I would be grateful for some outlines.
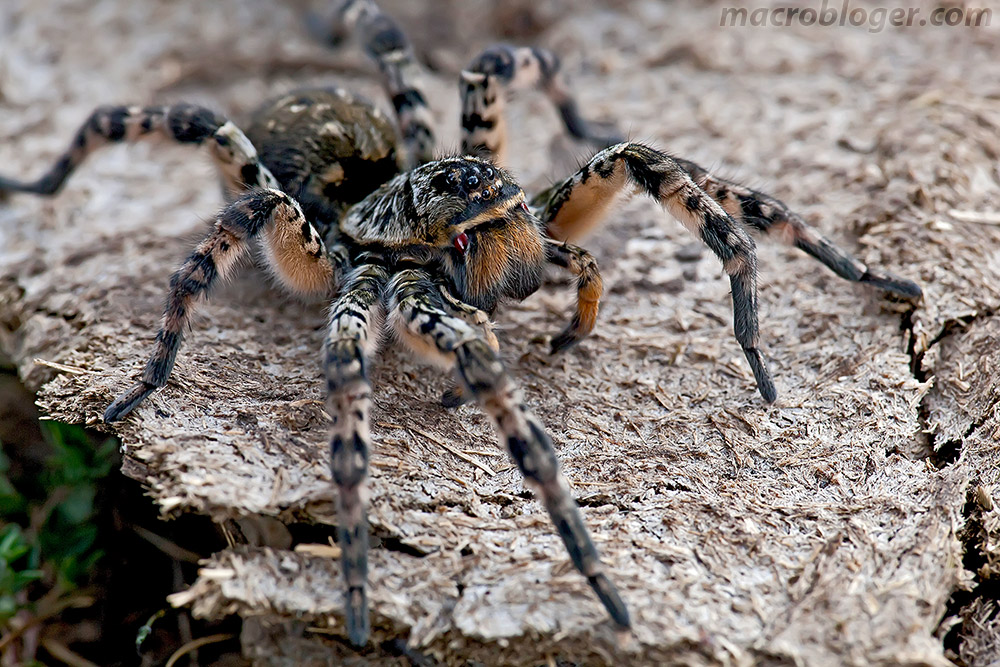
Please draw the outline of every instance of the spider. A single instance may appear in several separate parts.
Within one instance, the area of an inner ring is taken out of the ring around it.
[[[573,244],[611,211],[617,194],[633,188],[658,202],[716,253],[731,281],[735,333],[764,400],[772,403],[778,396],[759,345],[755,245],[747,230],[774,236],[808,253],[847,280],[865,283],[914,301],[922,297],[919,285],[860,263],[817,232],[779,200],[720,177],[696,165],[640,143],[624,141],[584,120],[561,74],[558,57],[546,49],[500,45],[484,50],[461,74],[463,155],[436,159],[430,112],[418,83],[422,72],[405,34],[372,0],[345,0],[327,33],[332,42],[356,34],[379,66],[395,111],[396,123],[371,104],[339,88],[303,89],[270,101],[253,114],[245,133],[233,122],[207,108],[183,103],[160,107],[107,106],[96,109],[78,131],[70,147],[44,175],[31,183],[0,177],[0,191],[54,195],[88,154],[105,144],[161,136],[183,144],[206,145],[221,174],[227,203],[206,235],[171,278],[160,328],[141,379],[111,402],[103,417],[109,423],[123,418],[168,379],[194,307],[217,282],[232,274],[240,258],[259,246],[265,264],[281,285],[295,293],[329,295],[331,302],[323,359],[331,421],[331,472],[338,491],[338,532],[346,590],[346,626],[350,642],[363,647],[370,633],[367,597],[367,481],[370,450],[368,365],[383,343],[393,339],[428,361],[455,372],[457,381],[441,399],[449,407],[474,399],[492,419],[500,441],[545,506],[577,569],[584,575],[618,629],[630,627],[629,612],[603,566],[560,469],[551,440],[501,362],[491,317],[503,301],[524,299],[539,289],[546,264],[563,268],[576,277],[577,307],[567,327],[550,341],[552,354],[571,348],[594,328],[602,291],[601,277],[592,254]],[[507,139],[502,105],[509,90],[538,87],[554,102],[569,133],[602,147],[579,171],[529,200],[512,175],[500,166]]]

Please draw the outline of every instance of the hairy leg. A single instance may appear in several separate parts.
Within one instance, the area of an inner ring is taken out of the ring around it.
[[[408,168],[433,160],[435,143],[432,116],[422,89],[423,69],[416,59],[409,41],[397,23],[382,11],[373,0],[345,0],[335,12],[333,18],[325,28],[319,28],[329,42],[337,44],[350,35],[356,34],[368,55],[377,62],[383,76],[383,84],[396,112],[404,147]]]
[[[185,329],[189,327],[194,306],[217,282],[231,275],[240,258],[249,253],[251,238],[261,237],[268,266],[283,285],[294,291],[306,293],[321,293],[333,288],[334,267],[318,234],[304,217],[297,203],[285,193],[273,190],[256,190],[246,194],[225,208],[217,217],[212,229],[172,277],[160,329],[156,337],[153,351],[140,381],[116,398],[103,415],[106,422],[121,419],[154,391],[165,384],[171,372]]]
[[[622,138],[612,128],[588,122],[580,115],[578,106],[561,74],[559,58],[553,52],[541,48],[494,45],[475,57],[461,75],[462,107],[462,150],[466,153],[486,152],[502,163],[506,148],[506,125],[503,113],[506,93],[510,91],[536,87],[541,89],[556,107],[566,128],[573,137],[588,141],[601,148],[620,142]]]
[[[369,618],[366,589],[367,575],[368,530],[366,517],[368,468],[370,453],[369,415],[371,390],[367,373],[367,362],[377,350],[384,316],[382,294],[387,277],[385,269],[374,265],[363,265],[350,273],[345,280],[342,293],[332,307],[324,350],[324,368],[327,381],[329,411],[332,419],[331,440],[331,461],[333,478],[338,490],[339,544],[342,550],[342,564],[346,587],[346,616],[349,639],[356,646],[364,646],[369,634]]]
[[[45,195],[56,195],[68,178],[90,153],[109,143],[131,142],[150,137],[162,137],[184,144],[207,144],[223,178],[225,190],[230,200],[252,187],[279,188],[277,181],[258,159],[257,153],[251,142],[235,124],[209,109],[191,104],[180,103],[170,106],[103,106],[95,110],[78,130],[70,146],[44,175],[33,181],[22,181],[0,176],[0,195],[6,192],[23,192]]]
[[[696,183],[720,203],[732,216],[752,229],[803,251],[820,261],[840,277],[850,281],[870,284],[878,288],[912,300],[920,300],[923,291],[916,283],[881,270],[867,266],[846,252],[805,222],[799,215],[789,209],[785,203],[766,194],[717,176],[690,161],[678,159],[677,164],[687,172]]]
[[[575,345],[593,330],[598,313],[600,300],[603,293],[603,283],[595,258],[583,248],[551,239],[546,239],[546,257],[548,262],[566,269],[577,278],[577,295],[576,310],[569,325],[551,341],[551,351],[554,355]]]
[[[499,437],[527,481],[539,495],[562,539],[576,568],[585,576],[612,619],[620,627],[627,628],[630,624],[628,612],[615,587],[604,573],[601,561],[561,472],[551,440],[536,417],[529,411],[519,390],[506,372],[498,356],[477,329],[445,310],[438,288],[424,272],[407,269],[393,277],[387,289],[389,324],[400,340],[421,356],[442,366],[454,368],[462,383],[492,419]]]
[[[599,152],[575,174],[536,197],[533,204],[551,236],[561,242],[580,237],[604,217],[618,196],[632,185],[657,201],[716,254],[730,278],[734,313],[734,332],[753,372],[760,393],[767,402],[774,402],[777,393],[759,345],[756,249],[753,239],[719,204],[695,183],[673,158],[662,152],[639,143],[622,143]]]
[[[486,312],[463,302],[454,297],[447,288],[441,286],[440,290],[444,300],[444,307],[453,315],[462,319],[467,323],[480,329],[485,341],[495,352],[499,352],[499,342],[494,331],[494,324]],[[459,381],[446,390],[442,396],[442,403],[445,407],[452,408],[469,402],[472,398]]]

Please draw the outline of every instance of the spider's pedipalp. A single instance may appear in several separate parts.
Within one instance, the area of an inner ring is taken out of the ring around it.
[[[617,132],[600,124],[587,122],[580,114],[578,106],[562,76],[558,56],[550,50],[534,47],[517,47],[502,44],[489,47],[473,59],[461,75],[460,85],[462,97],[462,148],[465,153],[486,152],[502,163],[506,147],[506,124],[503,114],[506,92],[537,87],[541,89],[556,107],[565,126],[572,136],[602,148],[623,141]]]
[[[657,201],[716,254],[730,278],[734,315],[734,332],[752,370],[760,393],[767,402],[774,402],[777,393],[759,345],[756,252],[753,239],[719,204],[696,184],[671,156],[639,143],[622,143],[599,152],[574,175],[545,192],[542,200],[535,200],[550,236],[561,241],[577,238],[599,221],[629,182]]]
[[[181,143],[201,145],[206,142],[211,148],[211,154],[221,172],[227,194],[231,199],[251,187],[277,187],[277,181],[259,161],[253,145],[238,127],[210,109],[190,104],[181,103],[170,106],[103,106],[95,109],[78,130],[70,146],[44,175],[33,181],[22,181],[0,176],[0,192],[25,192],[43,195],[53,195],[59,192],[67,179],[89,154],[109,143],[132,142],[149,137],[161,136]]]
[[[547,238],[546,255],[548,262],[566,269],[577,277],[577,294],[576,311],[569,325],[551,341],[551,352],[555,354],[571,347],[588,335],[594,328],[598,313],[600,300],[603,293],[603,282],[595,258],[586,250],[577,246],[553,240]]]
[[[115,399],[104,413],[104,420],[108,422],[122,418],[152,392],[166,383],[172,369],[185,330],[189,325],[194,307],[220,279],[224,279],[231,274],[239,259],[249,251],[251,239],[263,233],[265,253],[272,269],[282,282],[295,291],[324,291],[332,285],[334,269],[324,250],[318,234],[304,218],[298,205],[286,194],[273,190],[254,190],[227,206],[217,217],[212,229],[172,277],[160,329],[155,340],[153,352],[147,363],[141,381]]]
[[[464,386],[493,420],[498,436],[528,483],[538,494],[565,545],[574,565],[586,578],[614,622],[623,629],[631,626],[628,611],[617,590],[603,571],[601,560],[561,472],[552,442],[537,419],[528,409],[519,390],[507,373],[497,354],[473,326],[451,315],[441,305],[441,298],[430,276],[419,270],[405,270],[393,276],[387,289],[389,321],[398,338],[417,353],[441,365],[453,368]]]
[[[328,28],[328,41],[337,45],[346,35],[357,34],[367,54],[376,61],[383,76],[383,85],[395,109],[403,142],[406,166],[410,167],[433,160],[435,140],[432,116],[423,93],[423,68],[416,60],[411,44],[395,20],[383,13],[373,0],[346,0],[337,10]]]
[[[686,171],[697,184],[714,198],[735,218],[754,230],[805,252],[821,262],[839,276],[849,281],[867,283],[881,289],[911,300],[920,300],[923,291],[916,283],[884,271],[867,266],[836,245],[804,221],[801,216],[790,210],[784,202],[768,195],[714,175],[692,162],[678,159],[677,163]]]
[[[371,389],[367,373],[367,361],[376,351],[384,317],[382,295],[387,276],[386,270],[376,265],[363,265],[347,276],[342,293],[332,307],[324,350],[324,369],[327,382],[329,411],[332,419],[331,438],[331,464],[333,478],[338,490],[338,543],[342,550],[342,564],[346,587],[346,616],[349,639],[356,646],[364,646],[369,634],[369,619],[366,588],[367,580],[368,529],[366,516],[368,467],[370,455],[369,413]]]

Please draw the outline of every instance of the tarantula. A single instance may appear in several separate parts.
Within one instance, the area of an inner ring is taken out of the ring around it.
[[[491,47],[475,58],[461,76],[463,156],[435,159],[429,109],[418,84],[420,70],[404,32],[370,0],[347,0],[335,15],[331,40],[357,33],[380,68],[395,111],[396,125],[374,106],[340,89],[303,89],[266,104],[253,115],[245,133],[232,122],[208,109],[184,103],[161,107],[101,106],[82,125],[69,149],[44,176],[30,183],[0,177],[0,191],[53,195],[87,155],[104,144],[159,135],[180,143],[206,145],[219,168],[228,204],[216,217],[212,228],[170,280],[166,305],[150,358],[139,381],[115,398],[103,415],[108,423],[122,418],[167,381],[195,304],[257,244],[268,269],[291,292],[332,296],[323,360],[331,419],[332,474],[338,490],[339,538],[346,589],[346,623],[350,642],[361,647],[368,640],[366,484],[370,451],[368,363],[385,337],[395,339],[425,359],[455,372],[458,381],[442,398],[449,407],[474,398],[494,422],[499,437],[527,481],[537,490],[571,557],[619,628],[630,627],[628,609],[607,576],[558,464],[552,442],[502,365],[490,316],[503,301],[524,299],[539,288],[545,267],[552,263],[576,276],[577,308],[568,326],[550,341],[553,354],[575,345],[594,328],[603,287],[596,263],[589,252],[572,244],[609,212],[617,194],[633,187],[655,199],[716,253],[731,281],[735,332],[765,401],[775,401],[776,391],[758,343],[755,245],[747,229],[772,235],[810,254],[845,279],[869,284],[909,299],[921,298],[916,283],[865,266],[815,231],[777,199],[719,177],[698,166],[645,145],[607,137],[581,118],[553,53],[540,48]],[[502,104],[507,90],[538,86],[554,102],[569,133],[604,147],[577,172],[529,201],[513,176],[498,165],[506,143]]]

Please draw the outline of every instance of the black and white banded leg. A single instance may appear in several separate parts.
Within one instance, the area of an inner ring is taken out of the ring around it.
[[[465,303],[454,297],[447,288],[441,286],[441,292],[444,300],[444,304],[450,313],[464,320],[469,324],[480,329],[486,342],[494,351],[499,352],[499,342],[494,330],[495,326],[491,318],[485,311]],[[452,408],[469,402],[472,398],[460,382],[457,382],[443,392],[442,399],[442,406]]]
[[[556,107],[567,130],[575,138],[587,141],[600,148],[621,142],[620,134],[609,126],[586,121],[581,115],[577,104],[561,74],[559,56],[548,50],[535,47],[516,47],[502,44],[490,47],[477,56],[461,74],[462,112],[462,149],[464,153],[486,153],[502,164],[507,142],[506,122],[503,115],[507,92],[532,88],[540,88]]]
[[[336,10],[331,21],[323,28],[314,23],[314,27],[332,44],[338,44],[348,36],[356,35],[366,52],[378,65],[383,77],[383,84],[397,115],[403,146],[405,169],[434,160],[435,140],[432,115],[423,92],[424,70],[415,58],[411,44],[394,19],[383,13],[373,0],[345,0]]]
[[[714,198],[736,219],[742,222],[752,230],[804,251],[821,262],[839,276],[849,281],[866,283],[910,300],[919,300],[922,296],[922,289],[914,282],[885,271],[867,266],[836,245],[807,223],[783,202],[766,194],[717,176],[690,161],[678,159],[677,163],[686,171],[697,184]]]
[[[344,282],[344,289],[332,307],[324,350],[324,366],[328,392],[328,406],[332,421],[331,438],[331,462],[333,478],[338,490],[338,542],[342,552],[342,565],[346,586],[346,616],[349,639],[356,646],[363,646],[367,641],[370,626],[366,591],[368,563],[367,487],[370,451],[369,413],[372,394],[367,372],[368,361],[377,351],[384,318],[382,295],[387,278],[386,269],[375,265],[362,265],[351,272]]]
[[[630,627],[629,613],[617,590],[604,572],[602,563],[561,472],[551,440],[536,417],[528,409],[519,390],[507,373],[495,350],[488,344],[479,330],[443,307],[441,294],[428,275],[418,270],[404,270],[393,277],[387,290],[388,323],[398,338],[419,355],[443,367],[453,369],[466,389],[492,419],[499,438],[522,473],[526,481],[538,494],[566,547],[574,565],[585,577],[615,623],[622,628]]]
[[[747,359],[762,397],[769,402],[776,400],[777,392],[759,345],[756,249],[753,239],[716,201],[697,185],[671,156],[640,143],[622,143],[599,152],[575,174],[535,198],[533,202],[551,238],[563,241],[579,238],[605,217],[619,195],[634,186],[655,200],[709,247],[721,261],[731,283],[734,314],[734,333]]]
[[[210,109],[185,103],[169,106],[104,106],[96,109],[78,130],[70,146],[44,175],[33,181],[22,181],[0,175],[0,195],[9,192],[24,192],[42,195],[55,195],[71,174],[92,152],[110,143],[131,142],[159,136],[184,144],[207,145],[221,175],[227,199],[231,200],[249,188],[279,188],[277,180],[260,162],[254,145],[235,124]]]
[[[231,275],[241,258],[249,254],[252,238],[261,237],[263,253],[268,267],[284,287],[299,293],[325,293],[333,289],[335,268],[318,233],[306,220],[297,202],[283,192],[272,190],[254,190],[244,195],[221,211],[208,235],[197,246],[181,267],[172,276],[160,328],[151,354],[140,381],[117,397],[104,413],[104,421],[109,422],[121,419],[154,391],[165,384],[172,370],[185,330],[189,328],[194,308],[215,284]]]

